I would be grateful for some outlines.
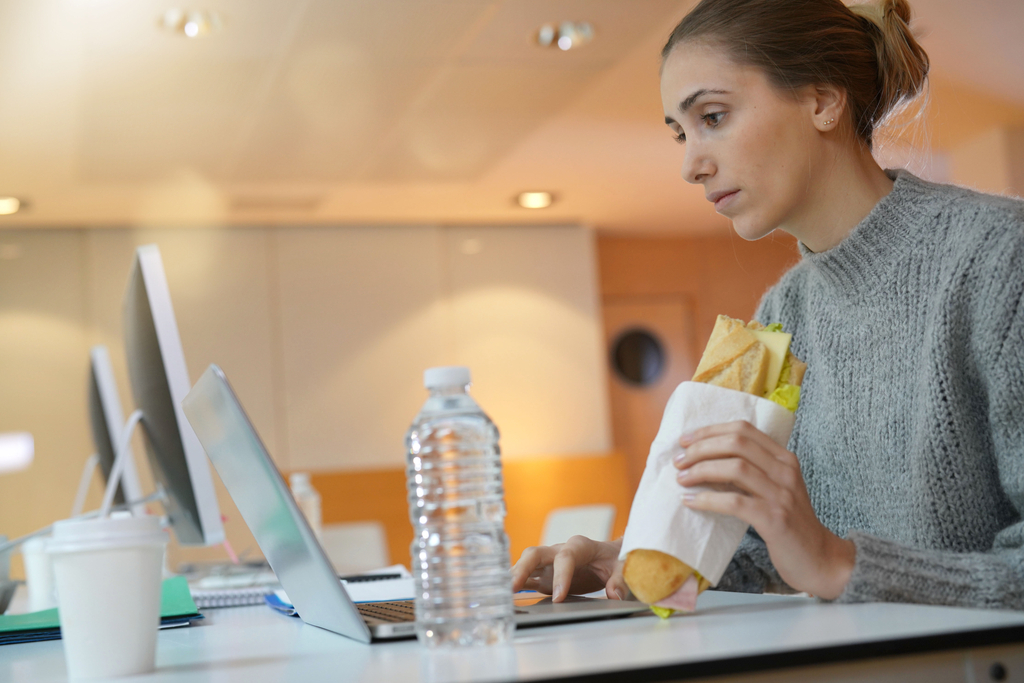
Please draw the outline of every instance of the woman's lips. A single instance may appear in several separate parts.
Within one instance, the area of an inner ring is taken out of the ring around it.
[[[731,203],[740,190],[735,190],[730,192],[720,195],[714,199],[714,205],[716,212],[720,212]]]

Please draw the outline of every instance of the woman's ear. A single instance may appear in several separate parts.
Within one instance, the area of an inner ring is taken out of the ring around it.
[[[813,124],[819,131],[824,132],[832,131],[839,127],[846,110],[846,94],[844,90],[831,86],[820,86],[815,88],[814,95],[812,118]]]

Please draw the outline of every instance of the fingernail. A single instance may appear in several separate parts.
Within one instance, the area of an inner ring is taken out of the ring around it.
[[[618,590],[614,588],[613,588],[608,591],[609,595],[612,599],[620,600],[622,599],[620,594]]]
[[[678,473],[677,478],[680,481],[688,476],[691,470],[687,468],[682,470]]]
[[[688,503],[693,502],[696,498],[697,494],[688,492],[687,493],[683,493],[682,498],[684,503]]]
[[[557,599],[563,595],[563,590],[561,585],[556,585],[553,589],[552,598]]]
[[[674,464],[679,465],[686,459],[686,453],[682,452],[674,457],[673,460]]]
[[[693,440],[694,434],[693,432],[688,432],[681,435],[680,440],[681,443],[686,444],[690,443]]]

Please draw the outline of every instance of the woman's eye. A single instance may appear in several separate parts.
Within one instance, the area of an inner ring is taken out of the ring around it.
[[[681,132],[673,136],[673,138],[676,142],[680,144],[684,144],[686,142],[686,138],[684,133]]]
[[[705,125],[713,128],[718,126],[721,122],[725,115],[725,112],[713,112],[702,115],[701,117]]]

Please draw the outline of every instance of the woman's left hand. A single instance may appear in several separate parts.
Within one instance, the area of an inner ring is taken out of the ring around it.
[[[684,436],[679,443],[686,451],[676,458],[675,466],[681,470],[677,476],[679,483],[687,487],[708,486],[716,489],[684,495],[685,504],[690,508],[734,516],[751,525],[764,540],[773,563],[783,580],[794,589],[832,600],[842,593],[852,572],[856,551],[854,544],[835,535],[818,520],[812,507],[796,456],[745,421],[710,426]]]

